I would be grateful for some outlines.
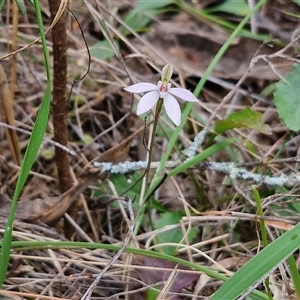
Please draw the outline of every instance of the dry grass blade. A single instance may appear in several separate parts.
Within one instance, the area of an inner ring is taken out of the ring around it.
[[[3,68],[2,64],[0,64],[0,104],[2,108],[0,112],[1,117],[4,123],[6,123],[11,126],[15,126],[14,107],[14,98],[13,100],[14,95],[9,88],[5,71]],[[21,154],[18,137],[17,136],[16,131],[5,127],[6,138],[7,136],[8,145],[10,149],[13,161],[16,165],[20,165],[21,159]]]
[[[82,300],[89,300],[94,290],[101,279],[110,267],[112,267],[117,261],[123,253],[125,249],[128,245],[130,241],[130,239],[133,233],[134,225],[134,214],[132,208],[132,202],[129,198],[129,202],[128,200],[127,205],[129,212],[130,216],[130,220],[128,220],[128,231],[124,239],[123,245],[122,246],[120,250],[113,256],[111,260],[103,269],[97,276],[93,283],[90,285],[86,292],[81,299]]]

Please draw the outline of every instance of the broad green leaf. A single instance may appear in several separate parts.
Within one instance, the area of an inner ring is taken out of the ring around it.
[[[146,30],[145,29],[145,28],[149,23],[152,19],[154,17],[159,14],[162,8],[174,2],[173,0],[147,1],[149,0],[139,0],[136,4],[135,8],[125,16],[124,21],[129,27],[138,32]],[[124,34],[128,34],[129,33],[126,29],[122,28],[122,30]]]
[[[254,129],[263,133],[267,134],[271,134],[271,130],[269,126],[263,123],[262,119],[263,115],[261,113],[253,111],[251,108],[248,107],[238,112],[234,112],[229,115],[225,120],[220,120],[216,121],[215,128],[215,132],[218,134],[222,133],[228,130],[236,128],[247,128]]]
[[[229,299],[235,299],[244,293],[263,278],[264,278],[281,263],[296,251],[299,249],[300,241],[300,224],[297,224],[293,229],[285,233],[270,244],[239,269],[231,278],[222,285],[210,299],[210,300]]]
[[[204,11],[211,12],[223,12],[232,14],[240,16],[245,16],[250,10],[246,0],[228,0],[226,1],[222,1],[222,3],[209,9],[208,9]]]
[[[125,16],[124,21],[128,26],[137,32],[145,31],[146,26],[149,24],[152,18],[159,14],[159,10],[149,10],[145,11],[133,11],[129,13],[129,14]],[[125,34],[129,34],[129,33],[128,29],[122,28],[123,33]]]
[[[183,212],[179,211],[167,211],[169,212],[161,213],[160,215],[160,219],[154,224],[154,228],[156,229],[160,229],[166,226],[173,224],[178,224],[183,216],[185,215]],[[175,228],[159,234],[157,236],[158,241],[157,244],[162,243],[178,243],[182,240],[183,236],[182,230],[179,228]],[[176,253],[176,246],[162,246],[161,248],[163,253],[170,255],[175,255]],[[190,241],[195,237],[196,233],[196,228],[191,228],[190,232],[189,230],[188,238]]]
[[[91,54],[97,58],[103,60],[109,59],[115,56],[115,53],[110,44],[107,40],[103,40],[103,41],[96,42],[95,44],[91,46],[90,51]],[[114,42],[116,47],[119,51],[119,44],[115,41]]]
[[[151,10],[161,8],[171,4],[175,1],[171,0],[164,0],[156,1],[142,0],[138,0],[135,7],[134,11],[137,12]]]
[[[276,87],[274,95],[274,101],[281,119],[288,128],[293,131],[297,131],[300,130],[300,64],[294,66],[294,70],[288,76],[276,83]]]
[[[111,174],[110,179],[110,180],[113,184],[118,194],[121,194],[125,192],[123,191],[127,191],[126,194],[130,199],[139,199],[139,197],[141,189],[142,181],[137,181],[141,178],[142,174],[139,172],[135,172],[131,177],[127,176],[123,174]],[[107,182],[103,180],[102,185],[102,190],[101,190],[96,193],[95,192],[95,197],[98,197],[102,195],[106,195],[110,192],[110,188]]]

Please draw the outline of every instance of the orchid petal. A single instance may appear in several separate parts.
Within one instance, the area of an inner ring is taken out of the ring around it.
[[[183,88],[182,88],[170,88],[169,93],[185,101],[192,102],[198,102],[198,99],[194,96],[195,95],[188,90]]]
[[[143,96],[139,102],[137,108],[137,115],[140,115],[150,110],[157,102],[159,98],[159,92],[157,91],[151,91]]]
[[[151,91],[158,90],[158,86],[154,84],[150,83],[142,82],[143,83],[139,83],[131,85],[123,89],[131,93],[140,93],[147,92]]]
[[[168,64],[164,66],[162,70],[161,77],[161,81],[165,83],[169,82],[172,76],[173,70],[173,66],[170,64]]]
[[[177,127],[180,124],[181,120],[181,112],[180,107],[176,99],[170,94],[166,94],[164,98],[164,104],[166,112],[169,117],[174,123]]]

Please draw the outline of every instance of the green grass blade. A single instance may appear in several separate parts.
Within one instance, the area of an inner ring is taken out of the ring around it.
[[[270,244],[249,261],[234,274],[228,281],[223,284],[211,298],[210,300],[229,299],[235,299],[245,292],[258,282],[264,278],[281,263],[286,259],[295,251],[299,249],[300,241],[300,224],[297,224],[293,229],[285,233]]]
[[[0,13],[2,10],[6,0],[0,0]]]
[[[19,9],[24,16],[26,14],[26,10],[24,5],[23,4],[22,0],[15,0]]]
[[[253,185],[252,187],[253,191],[253,197],[254,197],[257,208],[257,215],[263,217],[264,215],[262,207],[262,204],[260,196],[256,186]],[[266,247],[268,245],[267,232],[264,220],[263,219],[263,218],[259,220],[259,222],[261,234],[262,243],[263,247]],[[266,278],[264,285],[266,289],[267,294],[271,295],[270,290],[269,283],[270,285],[269,278]]]
[[[24,157],[21,167],[12,202],[5,230],[3,237],[3,241],[1,249],[0,262],[1,269],[0,270],[0,289],[1,289],[6,277],[6,273],[8,266],[10,254],[14,218],[17,205],[17,201],[27,178],[33,164],[34,163],[47,126],[50,108],[51,92],[51,83],[50,70],[49,55],[45,37],[41,13],[38,0],[35,0],[35,5],[37,20],[39,26],[42,42],[44,54],[47,77],[47,86],[43,101],[38,114]]]
[[[204,150],[200,153],[190,158],[185,161],[179,166],[173,169],[168,173],[168,177],[171,177],[175,175],[185,171],[189,168],[190,168],[203,161],[207,158],[211,156],[225,148],[226,146],[230,145],[233,141],[231,138],[230,140],[222,141],[215,144]]]
[[[290,256],[288,259],[288,261],[290,268],[291,275],[295,290],[296,296],[297,294],[297,299],[300,299],[300,275],[298,269],[297,264],[293,256]]]
[[[257,215],[263,217],[264,215],[262,208],[262,205],[259,193],[256,186],[253,186],[253,195],[256,203],[257,209]],[[261,233],[262,243],[264,247],[266,247],[268,243],[267,237],[267,233],[264,220],[262,219],[259,220],[259,221]]]

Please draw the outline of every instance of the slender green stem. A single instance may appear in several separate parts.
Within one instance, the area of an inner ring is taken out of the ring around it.
[[[148,190],[148,183],[148,182],[150,170],[150,166],[151,164],[154,146],[154,142],[158,121],[158,120],[163,103],[163,99],[159,98],[158,102],[157,102],[155,110],[154,119],[151,137],[150,138],[150,144],[148,156],[148,161],[145,176],[145,184]],[[145,204],[148,198],[148,196],[147,197],[143,194],[141,197],[140,205],[136,218],[135,231],[134,229],[135,235],[139,230],[139,228],[142,222],[144,214],[146,209],[146,205]],[[147,190],[146,196],[147,195],[149,194]]]
[[[261,200],[256,186],[253,186],[253,193],[257,208],[257,214],[262,217],[263,217],[264,213],[263,212]],[[260,225],[261,234],[263,247],[266,247],[268,244],[266,226],[265,228],[265,223],[263,219],[260,219],[259,223]],[[269,286],[270,282],[269,283],[269,278],[266,278],[265,281],[265,286],[267,294],[269,297],[269,299],[273,299],[271,297],[271,294]]]
[[[151,138],[150,143],[149,153],[148,158],[148,162],[146,172],[146,183],[148,186],[148,180],[150,171],[150,167],[152,159],[153,152],[154,146],[154,141],[159,117],[163,102],[163,98],[159,98],[158,102],[157,102],[155,110],[153,126]]]
[[[256,186],[253,186],[253,193],[257,208],[257,214],[262,217],[263,217],[264,213],[263,212],[261,200]],[[259,222],[260,226],[262,239],[263,247],[266,247],[268,244],[267,233],[264,220],[262,219],[261,218]]]

